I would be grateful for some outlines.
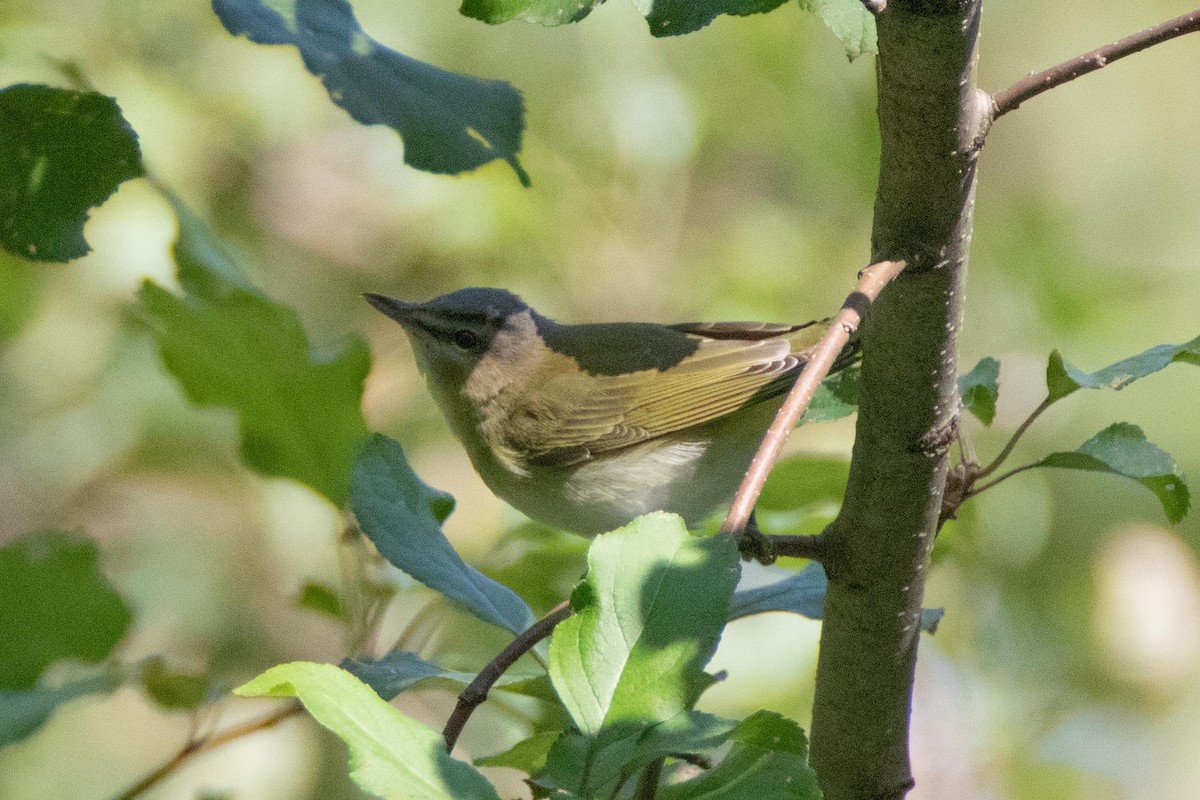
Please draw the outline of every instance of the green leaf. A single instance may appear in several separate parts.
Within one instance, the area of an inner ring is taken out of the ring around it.
[[[803,732],[796,723],[772,712],[760,711],[738,724],[730,736],[734,746],[720,764],[691,780],[663,787],[658,796],[664,800],[780,800],[818,800],[821,796],[814,771],[808,764],[806,739]]]
[[[1170,522],[1179,522],[1186,514],[1190,504],[1189,490],[1170,455],[1148,441],[1140,427],[1127,423],[1116,423],[1098,433],[1074,451],[1053,453],[1038,462],[1036,466],[1107,472],[1136,480],[1154,493],[1158,497]]]
[[[1188,342],[1177,345],[1160,345],[1091,373],[1085,373],[1064,360],[1057,350],[1051,353],[1047,367],[1048,401],[1053,402],[1067,396],[1080,388],[1121,390],[1133,382],[1163,369],[1172,363],[1181,362],[1200,365],[1200,336]]]
[[[354,464],[350,504],[362,530],[385,559],[423,584],[443,594],[464,609],[483,620],[517,633],[529,627],[536,619],[529,607],[511,590],[487,577],[464,562],[442,533],[441,524],[453,510],[453,497],[425,485],[410,468],[399,443],[375,433],[364,444]]]
[[[295,602],[298,607],[302,608],[340,620],[345,620],[345,612],[338,594],[331,588],[320,583],[308,582],[303,587]]]
[[[393,651],[376,660],[346,658],[338,665],[369,686],[384,700],[390,700],[417,684],[428,680],[439,679],[451,682],[464,687],[476,678],[476,674],[445,669],[420,657],[414,653],[402,651]],[[520,688],[535,676],[516,674],[509,670],[492,685],[495,690],[511,686]]]
[[[842,459],[799,456],[779,463],[773,468],[756,505],[757,510],[771,512],[791,511],[819,504],[829,504],[840,507],[849,475],[849,462]]]
[[[90,694],[110,693],[123,683],[118,671],[105,670],[100,673],[70,681],[57,686],[42,686],[24,691],[0,691],[0,748],[28,737],[50,718],[60,705],[76,698]]]
[[[521,770],[531,775],[541,771],[545,766],[550,748],[561,735],[559,731],[543,731],[519,742],[506,751],[490,756],[475,759],[474,765],[492,767],[507,767]]]
[[[964,407],[986,425],[990,425],[994,419],[999,390],[999,362],[991,357],[985,357],[969,372],[958,379],[958,387]]]
[[[848,58],[852,61],[864,54],[874,55],[878,53],[876,24],[874,16],[865,8],[860,0],[799,0],[801,8],[817,15],[843,44]]]
[[[688,710],[712,679],[702,671],[714,651],[728,614],[729,601],[739,573],[739,558],[732,537],[719,536],[704,538],[689,535],[682,520],[673,514],[653,513],[638,518],[620,530],[596,537],[589,551],[589,574],[571,598],[577,613],[556,627],[550,646],[549,674],[557,692],[580,731],[588,735],[619,722],[657,723]]]
[[[861,367],[855,364],[825,379],[815,392],[808,408],[802,418],[801,423],[812,423],[832,421],[846,417],[858,411],[858,399],[861,380]]]
[[[168,667],[164,659],[160,657],[152,657],[143,664],[140,675],[141,685],[146,694],[160,707],[176,710],[189,710],[199,707],[208,699],[213,682],[206,676],[179,672]]]
[[[332,665],[303,662],[295,662],[274,667],[234,691],[241,696],[297,696],[315,720],[345,741],[350,750],[351,777],[366,792],[385,798],[419,798],[423,800],[498,800],[498,796],[488,781],[471,766],[448,755],[441,735],[390,706],[351,674]]]
[[[99,571],[97,546],[89,539],[56,532],[29,535],[0,549],[0,656],[0,690],[19,691],[33,689],[46,666],[63,658],[96,663],[106,658],[127,630],[132,618],[128,606]]]
[[[106,200],[123,181],[144,174],[136,134],[124,119],[114,99],[95,93],[53,88],[45,85],[18,84],[0,90],[0,246],[13,253],[39,261],[67,261],[84,255],[91,250],[82,232],[90,209]]]
[[[241,266],[242,259],[226,241],[213,231],[206,221],[190,209],[174,192],[159,185],[160,190],[171,206],[177,218],[178,230],[172,251],[180,284],[187,294],[208,300],[216,300],[238,289],[256,295],[262,294],[245,276]]]
[[[776,582],[735,592],[732,598],[729,615],[730,621],[755,614],[773,612],[785,612],[794,613],[816,620],[822,619],[827,588],[827,579],[823,568],[818,562],[811,562],[800,572]],[[944,609],[922,609],[921,618],[921,629],[933,634],[944,615]]]
[[[603,0],[463,0],[459,12],[465,16],[491,24],[497,24],[516,19],[545,26],[554,26],[581,21]]]
[[[395,129],[403,139],[405,162],[418,169],[438,173],[458,174],[499,158],[508,162],[525,186],[530,180],[517,159],[524,126],[523,101],[519,92],[506,82],[480,79],[443,70],[403,55],[379,43],[362,30],[347,0],[213,0],[213,9],[231,35],[244,35],[259,44],[288,44],[297,47],[308,71],[320,78],[335,103],[364,125],[382,124]]]
[[[694,32],[706,26],[723,14],[743,16],[771,11],[783,4],[784,0],[634,0],[635,5],[647,20],[651,34],[656,37],[672,36]]]
[[[369,350],[362,340],[355,338],[333,356],[315,355],[294,310],[237,287],[217,298],[179,298],[152,282],[145,282],[141,292],[141,308],[155,334],[166,368],[179,380],[190,399],[201,406],[230,407],[239,413],[242,456],[251,467],[265,475],[293,478],[317,490],[339,506],[346,504],[353,456],[368,433],[360,408],[363,382],[371,364]]]

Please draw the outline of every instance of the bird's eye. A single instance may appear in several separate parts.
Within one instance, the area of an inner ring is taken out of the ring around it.
[[[465,329],[460,329],[454,333],[453,340],[456,346],[464,350],[470,351],[478,348],[480,341],[479,336],[471,330]]]

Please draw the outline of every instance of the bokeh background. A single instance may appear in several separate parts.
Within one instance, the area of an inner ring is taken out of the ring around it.
[[[402,165],[402,145],[390,130],[360,127],[333,105],[291,48],[257,46],[227,35],[205,3],[10,0],[0,7],[0,82],[66,83],[60,63],[74,64],[98,90],[115,97],[140,137],[147,165],[242,251],[252,279],[273,298],[296,307],[318,348],[366,336],[376,357],[363,402],[369,425],[401,440],[421,477],[460,500],[446,530],[469,559],[502,564],[495,542],[521,520],[483,488],[427,397],[400,332],[358,299],[367,290],[418,300],[463,286],[506,286],[562,321],[736,319],[798,320],[832,313],[867,259],[878,146],[871,58],[848,63],[838,40],[792,3],[765,17],[723,18],[695,35],[654,41],[631,4],[609,2],[580,24],[552,30],[516,23],[494,28],[458,15],[453,3],[355,2],[364,29],[396,50],[450,69],[510,81],[525,93],[528,126],[521,159],[534,180],[528,191],[499,162],[457,179],[418,173]],[[172,285],[174,220],[163,199],[143,180],[128,182],[88,223],[94,253],[69,265],[31,265],[0,254],[0,545],[44,527],[82,532],[100,542],[104,571],[136,607],[137,622],[119,657],[164,653],[172,664],[238,682],[281,660],[337,660],[347,645],[337,624],[294,606],[305,581],[339,582],[339,512],[302,486],[255,476],[240,465],[233,414],[193,408],[166,373],[133,305],[144,277]],[[1150,492],[1107,475],[1030,472],[973,501],[947,536],[930,579],[927,604],[948,610],[938,634],[923,640],[914,705],[915,798],[1195,798],[1200,791],[1200,516],[1170,527]],[[1045,356],[1055,348],[1089,371],[1160,343],[1179,343],[1200,334],[1200,37],[1184,37],[1031,101],[997,125],[982,156],[961,371],[988,354],[1002,360],[1000,409],[993,429],[966,424],[980,455],[991,456],[1044,394]],[[192,723],[129,689],[68,704],[38,735],[0,752],[0,798],[110,798],[177,750]],[[244,800],[354,798],[342,746],[300,718],[196,760],[147,796],[186,799],[224,791]],[[983,88],[998,90],[1025,74],[1188,10],[1179,2],[1019,2],[985,5],[979,74]],[[1137,423],[1191,475],[1200,475],[1200,372],[1181,364],[1118,393],[1083,392],[1054,407],[1020,446],[1014,464],[1076,446],[1114,420]],[[808,724],[818,623],[770,614],[731,625],[714,664],[730,677],[704,697],[705,708],[736,716],[767,705]],[[397,604],[388,621],[431,653],[469,637],[484,657],[500,642],[443,609]],[[495,702],[467,728],[465,753],[487,755],[522,737],[522,709]],[[802,427],[794,451],[849,457],[853,422]],[[404,696],[405,709],[439,728],[453,700],[433,689]],[[225,725],[260,713],[263,706],[240,700],[206,713],[205,724]],[[523,791],[510,770],[492,773],[512,797]]]

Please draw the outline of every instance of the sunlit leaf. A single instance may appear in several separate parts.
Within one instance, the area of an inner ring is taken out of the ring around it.
[[[376,433],[365,442],[355,462],[350,503],[361,528],[385,559],[425,585],[440,592],[464,609],[483,620],[515,632],[522,632],[536,620],[532,611],[513,591],[487,577],[464,562],[442,533],[441,524],[454,508],[453,497],[425,485],[410,468],[399,443]]]
[[[393,51],[363,32],[347,0],[213,0],[213,8],[228,31],[264,45],[287,44],[297,47],[307,69],[321,80],[333,101],[363,125],[381,124],[395,129],[404,141],[404,161],[415,168],[437,173],[461,174],[498,158],[508,162],[526,186],[530,180],[518,160],[524,123],[523,101],[519,92],[505,81],[485,80],[443,70]]]
[[[295,312],[260,295],[235,288],[215,299],[181,298],[149,281],[141,290],[141,307],[156,337],[164,362],[191,400],[201,406],[229,407],[239,413],[242,453],[248,465],[264,475],[292,478],[313,488],[341,507],[347,500],[353,456],[368,433],[360,408],[363,382],[371,364],[369,350],[357,337],[331,355],[315,354]]]
[[[515,19],[546,26],[554,26],[580,21],[588,15],[592,9],[605,0],[463,0],[460,11],[463,15],[492,24],[496,24]]]
[[[498,800],[498,796],[488,781],[471,766],[447,755],[441,735],[392,707],[350,673],[331,665],[305,662],[296,662],[275,667],[234,691],[241,696],[298,697],[316,721],[332,731],[349,746],[351,777],[365,791],[383,798],[419,798],[423,800]]]
[[[144,174],[136,135],[123,117],[114,99],[94,92],[80,92],[41,85],[19,84],[0,90],[0,247],[33,260],[66,261],[85,255],[90,249],[82,231],[90,209],[104,202],[123,181]]]
[[[1038,466],[1107,472],[1132,479],[1149,489],[1158,497],[1170,521],[1178,522],[1185,516],[1190,504],[1189,490],[1171,456],[1147,440],[1143,431],[1137,426],[1127,423],[1115,423],[1094,436],[1074,451],[1053,453],[1038,462]]]
[[[105,659],[127,630],[132,618],[129,607],[99,571],[98,550],[93,540],[56,532],[31,534],[0,549],[0,658],[0,691],[33,690],[46,666],[63,658],[92,663]]]
[[[875,19],[859,0],[799,0],[801,8],[817,15],[843,44],[848,58],[852,61],[862,55],[874,55],[878,53],[877,34]]]
[[[969,372],[958,379],[958,387],[964,407],[986,425],[990,425],[994,419],[999,390],[999,361],[990,357],[985,357]]]

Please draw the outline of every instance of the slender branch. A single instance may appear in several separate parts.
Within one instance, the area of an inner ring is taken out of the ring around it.
[[[1017,474],[1042,466],[1041,462],[1034,462],[1010,470],[990,481],[971,488],[966,492],[963,498],[964,501],[972,498],[991,488]]]
[[[779,556],[809,559],[821,562],[825,554],[825,538],[820,535],[768,535],[766,540],[775,556]]]
[[[765,436],[738,490],[721,531],[728,533],[738,533],[744,531],[768,475],[791,431],[808,407],[815,392],[860,323],[864,312],[880,293],[905,267],[905,261],[881,261],[864,269],[854,292],[850,294],[801,371]]]
[[[985,478],[997,470],[1004,462],[1012,452],[1019,440],[1038,418],[1056,401],[1049,396],[1041,402],[1019,426],[994,460],[986,466],[973,472],[970,478],[971,484],[980,479]],[[972,492],[968,491],[966,497],[972,496]]]
[[[1200,10],[1196,10],[1099,48],[1053,67],[1030,75],[1007,88],[993,95],[994,111],[993,119],[997,119],[1020,106],[1023,102],[1035,96],[1088,73],[1098,70],[1111,62],[1182,35],[1200,30]]]
[[[555,627],[573,613],[568,600],[564,601],[519,635],[490,662],[478,674],[459,696],[458,701],[443,730],[447,752],[451,751],[474,710],[487,699],[489,690],[508,668],[540,641],[548,636]]]
[[[640,777],[633,796],[633,800],[654,800],[657,795],[660,778],[665,761],[665,755],[656,759],[646,766]]]
[[[267,729],[300,712],[303,707],[297,700],[288,703],[282,708],[262,718],[232,728],[222,733],[206,738],[189,737],[188,742],[170,759],[147,775],[130,788],[118,796],[114,800],[134,800],[173,773],[189,760],[196,756],[217,748],[233,740]]]

